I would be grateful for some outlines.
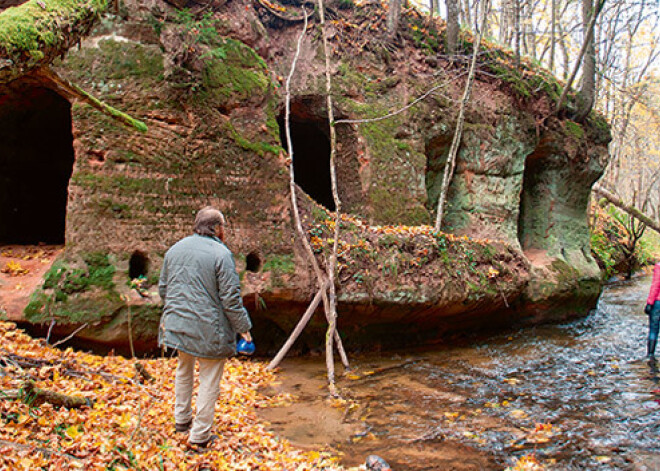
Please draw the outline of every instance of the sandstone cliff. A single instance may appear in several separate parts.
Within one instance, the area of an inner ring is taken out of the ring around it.
[[[126,344],[126,321],[130,311],[139,347],[152,346],[159,312],[157,298],[142,297],[129,286],[130,278],[142,274],[152,286],[165,249],[188,232],[195,211],[208,203],[222,208],[230,223],[228,244],[237,256],[246,302],[255,320],[257,341],[266,349],[277,346],[304,309],[315,288],[293,233],[289,212],[286,152],[282,145],[283,85],[302,25],[300,4],[276,5],[266,1],[235,0],[198,3],[125,0],[103,17],[89,37],[52,66],[63,76],[149,125],[147,134],[139,134],[79,102],[71,105],[48,85],[26,74],[3,86],[0,119],[10,124],[18,111],[71,120],[73,133],[63,140],[55,126],[42,138],[54,143],[47,154],[38,145],[40,128],[20,125],[11,155],[0,162],[16,182],[26,170],[48,169],[42,180],[60,182],[49,189],[34,189],[40,201],[65,199],[56,209],[67,225],[52,238],[66,240],[66,254],[52,267],[24,314],[34,324],[56,317],[63,331],[84,320],[91,324],[81,335],[101,343]],[[570,109],[558,116],[549,116],[561,89],[555,78],[529,62],[513,68],[508,53],[489,44],[480,63],[442,234],[423,225],[430,224],[453,131],[456,105],[466,78],[466,62],[443,54],[442,24],[406,9],[398,39],[390,43],[383,33],[384,12],[380,4],[339,1],[330,5],[335,114],[338,120],[381,118],[434,89],[414,106],[383,120],[337,124],[339,191],[346,212],[339,276],[339,326],[350,348],[402,345],[414,340],[434,341],[459,330],[551,320],[586,314],[600,294],[600,271],[590,252],[586,212],[590,190],[608,162],[609,125],[595,114],[582,123],[571,121]],[[306,222],[321,261],[331,234],[329,175],[329,129],[324,100],[323,64],[316,18],[312,17],[293,84],[292,127],[297,176]],[[313,346],[324,323],[319,315],[304,341]],[[0,193],[3,210],[20,204],[13,195]],[[471,49],[471,36],[462,35],[464,51]],[[56,176],[51,166],[64,167]]]

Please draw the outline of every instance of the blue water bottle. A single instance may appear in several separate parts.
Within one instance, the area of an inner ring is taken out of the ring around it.
[[[254,342],[250,342],[246,341],[243,337],[238,341],[237,346],[237,352],[238,354],[247,355],[251,355],[255,352],[256,348]]]

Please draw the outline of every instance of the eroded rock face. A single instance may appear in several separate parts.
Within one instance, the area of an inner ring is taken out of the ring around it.
[[[552,103],[546,94],[521,96],[508,81],[478,76],[447,205],[446,230],[452,237],[419,226],[430,224],[455,124],[455,109],[465,78],[456,67],[425,53],[434,38],[412,39],[394,52],[373,41],[363,45],[346,24],[370,22],[380,7],[371,5],[342,13],[348,21],[330,26],[336,119],[368,121],[336,124],[339,191],[345,210],[356,217],[343,228],[346,245],[339,273],[339,324],[350,348],[402,345],[416,340],[435,340],[457,330],[541,321],[583,314],[594,305],[600,289],[600,273],[590,253],[585,211],[591,185],[602,173],[607,160],[608,127],[547,117]],[[150,258],[147,293],[153,293],[161,257],[170,244],[189,233],[195,211],[209,203],[223,209],[229,221],[228,244],[237,256],[245,301],[255,320],[255,335],[265,350],[278,347],[315,292],[315,281],[294,238],[289,212],[288,173],[283,132],[283,84],[292,63],[300,22],[278,18],[246,1],[216,2],[211,16],[176,13],[180,2],[127,2],[114,24],[104,20],[92,37],[57,66],[61,74],[149,124],[149,133],[139,136],[81,104],[72,106],[75,158],[67,211],[65,271],[58,282],[35,295],[30,321],[45,320],[47,302],[64,319],[76,305],[102,305],[100,324],[82,335],[98,343],[126,344],[127,305],[137,305],[146,318],[140,340],[146,348],[154,342],[158,297],[141,298],[128,286],[129,257],[138,249]],[[327,142],[329,133],[325,104],[324,60],[317,35],[309,33],[303,42],[297,71],[293,78],[291,117],[300,187],[328,206]],[[65,281],[87,267],[80,260],[95,252],[112,254],[107,260],[114,269],[110,283],[62,296]],[[327,244],[330,215],[312,201],[302,198],[306,228],[317,238],[319,261]],[[322,316],[316,317],[303,340],[314,346],[325,328]],[[433,87],[439,89],[410,109],[401,108]],[[418,21],[412,15],[403,21],[404,35]],[[384,229],[383,225],[414,226],[419,229]]]

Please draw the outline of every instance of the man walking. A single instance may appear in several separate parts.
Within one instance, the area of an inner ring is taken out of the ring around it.
[[[183,239],[170,248],[166,254],[162,266],[158,291],[165,304],[159,331],[159,345],[178,350],[178,362],[175,380],[175,427],[177,432],[189,433],[189,444],[202,448],[207,447],[216,436],[211,434],[216,403],[220,390],[220,383],[226,358],[234,354],[236,333],[251,342],[251,320],[242,302],[239,279],[236,271],[232,253],[224,244],[224,215],[210,206],[198,211],[194,225],[194,234]],[[199,385],[196,414],[193,421],[191,404],[196,360],[199,364]]]

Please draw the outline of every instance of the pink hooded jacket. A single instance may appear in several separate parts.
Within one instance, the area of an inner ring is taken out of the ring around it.
[[[655,265],[653,275],[653,279],[648,299],[647,300],[647,304],[653,304],[657,301],[660,301],[660,262]]]

